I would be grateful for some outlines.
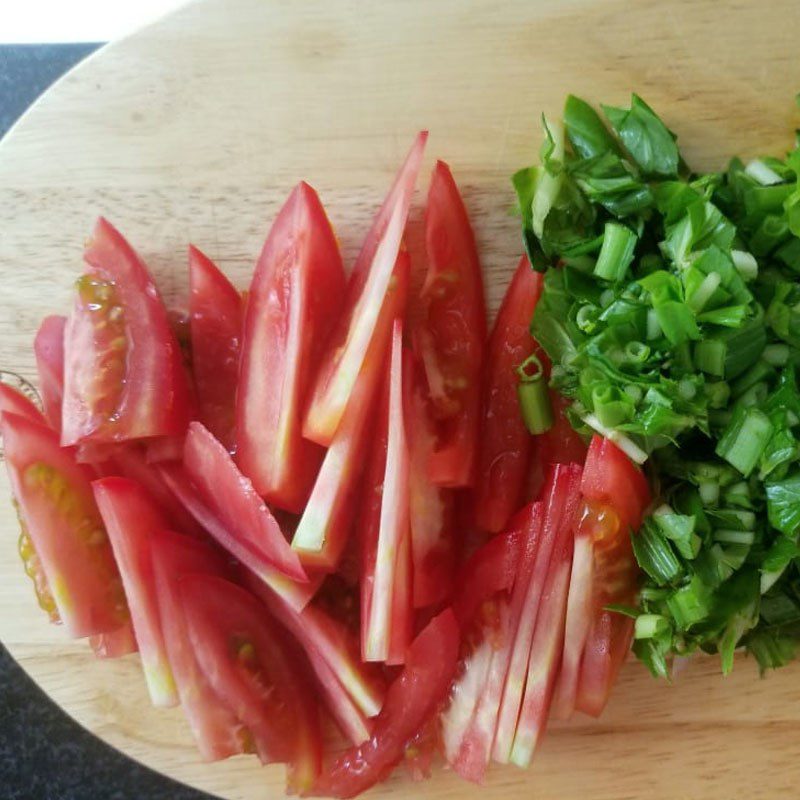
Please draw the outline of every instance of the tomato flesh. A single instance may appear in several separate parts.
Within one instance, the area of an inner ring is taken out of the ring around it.
[[[413,641],[408,651],[405,665],[401,674],[390,686],[382,709],[375,721],[371,737],[365,742],[340,754],[325,770],[314,787],[314,793],[340,798],[348,798],[356,796],[387,776],[402,759],[407,745],[422,730],[443,700],[455,671],[458,657],[459,635],[458,624],[452,611],[448,609],[433,619]]]
[[[35,424],[46,427],[50,427],[49,421],[27,396],[17,389],[5,383],[0,382],[0,416],[4,413],[8,413],[20,416]]]
[[[190,299],[189,313],[192,356],[192,372],[197,395],[200,420],[229,451],[234,449],[235,401],[242,330],[243,305],[241,295],[213,262],[196,247],[190,245],[189,252]]]
[[[330,445],[343,419],[370,349],[370,341],[381,336],[376,332],[401,248],[412,197],[427,138],[427,132],[421,132],[416,139],[368,233],[348,281],[343,312],[331,333],[311,395],[303,429],[303,436],[324,446]]]
[[[526,428],[519,410],[517,391],[518,377],[515,370],[537,347],[529,331],[530,321],[542,288],[542,274],[534,272],[524,256],[519,263],[500,308],[487,348],[484,392],[481,421],[481,437],[475,511],[478,524],[489,532],[501,531],[519,505],[529,464],[533,439]]]
[[[64,332],[64,393],[62,413],[62,444],[69,445],[80,441],[109,442],[138,438],[180,434],[187,424],[189,411],[189,394],[178,345],[168,323],[167,314],[154,282],[142,260],[116,229],[100,217],[84,255],[90,270],[78,280],[76,301]]]
[[[213,690],[247,727],[262,763],[280,762],[288,764],[288,782],[290,789],[301,792],[310,788],[320,771],[322,744],[317,704],[306,677],[306,667],[251,593],[217,576],[194,574],[180,578],[180,594],[191,643],[198,662]]]
[[[101,634],[90,637],[90,645],[97,658],[106,659],[120,658],[138,651],[138,647],[133,629],[132,623],[129,621],[115,631]]]
[[[428,462],[429,475],[435,485],[466,488],[474,483],[481,397],[481,379],[486,341],[486,313],[481,268],[474,236],[464,204],[449,167],[439,160],[434,169],[428,193],[425,221],[428,270],[421,294],[423,318],[418,335],[438,430],[437,442]]]
[[[66,323],[66,316],[48,316],[41,323],[34,340],[34,350],[44,413],[50,425],[60,434],[61,428],[64,381],[64,334]]]
[[[341,307],[345,288],[344,270],[336,239],[323,207],[313,187],[301,182],[293,191],[275,221],[262,250],[249,291],[242,348],[241,381],[237,402],[238,448],[236,458],[241,470],[251,479],[256,490],[271,503],[293,512],[303,511],[325,451],[302,435],[302,415],[306,407],[313,367],[320,361],[321,349]]]
[[[120,627],[127,619],[128,612],[119,575],[106,531],[92,495],[88,470],[76,463],[72,453],[59,447],[57,435],[49,427],[5,410],[0,417],[0,427],[6,464],[12,489],[24,527],[19,549],[27,570],[34,573],[38,595],[52,617],[54,616],[50,598],[70,636],[77,638],[110,632]],[[44,578],[39,576],[39,564]]]
[[[171,706],[178,704],[178,696],[168,658],[161,624],[151,556],[151,541],[154,534],[168,528],[167,520],[157,504],[141,485],[126,478],[110,477],[94,481],[92,485],[95,498],[110,538],[116,560],[120,570],[142,663],[144,674],[151,700],[155,706]]]

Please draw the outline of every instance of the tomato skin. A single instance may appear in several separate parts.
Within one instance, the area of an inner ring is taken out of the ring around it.
[[[325,451],[302,435],[302,416],[306,407],[314,367],[319,363],[322,348],[341,308],[345,289],[344,269],[336,238],[319,197],[311,186],[302,182],[295,187],[274,222],[261,252],[249,291],[242,347],[242,359],[236,413],[238,433],[237,462],[260,494],[271,503],[295,513],[303,511]]]
[[[455,497],[451,490],[434,485],[428,476],[428,459],[433,450],[435,435],[429,414],[423,375],[421,366],[411,350],[404,351],[403,375],[404,379],[404,411],[409,449],[409,492],[414,608],[434,606],[445,601],[452,594],[456,557],[455,526]]]
[[[57,435],[52,429],[29,418],[4,410],[0,417],[0,431],[9,478],[22,521],[32,542],[60,618],[71,637],[77,638],[113,632],[126,622],[128,612],[112,550],[90,488],[91,473],[75,462],[73,452],[60,448]]]
[[[458,624],[452,611],[448,609],[433,619],[411,644],[402,673],[390,686],[382,709],[375,721],[372,736],[360,746],[352,748],[339,755],[325,770],[314,787],[313,794],[326,795],[339,798],[348,798],[356,796],[387,776],[402,759],[407,745],[426,724],[444,698],[455,671],[458,657],[459,637]]]
[[[368,233],[348,280],[343,312],[332,330],[309,399],[309,403],[303,427],[303,436],[325,447],[330,445],[341,423],[370,348],[392,278],[396,262],[403,250],[403,236],[415,185],[427,139],[427,131],[419,133]]]
[[[515,369],[538,347],[529,332],[530,321],[542,288],[542,276],[531,268],[527,258],[522,257],[501,305],[487,348],[484,395],[481,416],[481,441],[476,489],[476,520],[481,527],[492,533],[502,530],[519,503],[528,469],[533,439],[526,428],[519,410],[517,391],[518,378]]]
[[[216,693],[247,727],[262,763],[287,762],[289,789],[301,792],[310,788],[320,771],[322,750],[322,741],[316,699],[307,679],[307,667],[255,597],[244,589],[217,576],[194,574],[180,578],[180,593],[190,639],[200,667]]]
[[[192,372],[197,395],[200,420],[230,452],[235,444],[235,398],[239,367],[239,359],[242,331],[243,305],[241,295],[213,262],[196,247],[189,246],[190,303],[189,311],[192,357]]]
[[[423,319],[419,332],[420,346],[431,392],[431,400],[438,423],[438,443],[430,457],[428,471],[433,484],[452,487],[466,487],[474,484],[481,400],[481,380],[487,333],[486,312],[481,268],[474,235],[463,201],[448,165],[437,160],[429,188],[425,218],[428,270],[421,294]]]
[[[4,413],[8,413],[23,417],[34,424],[47,427],[51,427],[49,422],[42,413],[27,396],[20,391],[7,384],[0,382],[0,416]]]
[[[382,369],[389,349],[394,322],[403,316],[407,297],[410,265],[408,253],[402,250],[396,262],[393,278],[385,297],[373,336],[341,424],[326,454],[312,492],[294,536],[292,546],[300,555],[304,565],[327,572],[335,570],[345,549],[356,510],[358,485],[367,461],[369,436],[375,417]]]
[[[61,429],[63,392],[64,388],[64,334],[66,323],[66,316],[48,316],[41,323],[34,340],[34,350],[44,413],[50,425],[60,434]]]
[[[625,529],[639,530],[645,511],[651,500],[649,488],[646,478],[640,469],[611,441],[595,434],[592,440],[586,460],[581,493],[589,500],[608,505],[614,509]]]
[[[100,634],[90,637],[89,641],[94,653],[97,658],[119,658],[139,651],[131,622],[129,621],[113,632]]]
[[[81,441],[110,442],[139,438],[180,434],[185,429],[189,415],[189,391],[178,344],[168,322],[167,313],[154,282],[144,263],[120,233],[101,216],[83,255],[90,271],[81,279],[88,295],[83,298],[80,292],[66,325],[64,337],[64,395],[62,413],[62,445],[72,445]],[[118,335],[111,341],[102,341],[110,321]]]
[[[158,531],[151,537],[151,554],[160,618],[168,657],[174,676],[182,708],[190,725],[202,757],[206,761],[214,761],[245,752],[246,730],[230,709],[215,692],[200,668],[192,647],[180,593],[180,580],[182,576],[193,573],[226,577],[228,570],[219,553],[204,543],[170,531]]]
[[[120,572],[128,601],[136,639],[139,647],[144,674],[151,700],[155,706],[172,706],[178,704],[178,696],[169,662],[161,623],[151,555],[151,541],[154,533],[168,528],[167,521],[157,504],[140,484],[125,478],[109,477],[92,482],[95,499],[106,526]]]
[[[242,475],[225,449],[201,423],[195,421],[190,424],[184,447],[184,464],[187,474],[200,491],[204,501],[216,514],[230,532],[257,551],[280,572],[294,581],[305,583],[308,579],[297,555],[291,548],[274,517],[255,491],[250,481]]]

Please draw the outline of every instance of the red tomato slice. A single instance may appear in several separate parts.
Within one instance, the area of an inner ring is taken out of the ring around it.
[[[448,609],[433,619],[414,640],[409,649],[403,671],[390,687],[383,707],[375,722],[372,735],[366,742],[339,755],[324,772],[314,787],[314,793],[340,798],[350,798],[366,790],[387,776],[402,759],[407,745],[426,724],[444,699],[456,668],[458,658],[459,638],[458,624],[452,611]]]
[[[360,661],[360,651],[358,639],[347,627],[316,604],[309,605],[300,612],[295,611],[284,601],[265,589],[264,584],[248,579],[247,584],[267,606],[273,615],[301,644],[315,673],[327,705],[342,732],[354,744],[359,744],[369,736],[371,725],[367,719],[378,714],[383,703],[385,688],[380,673]]]
[[[110,632],[119,628],[129,618],[119,574],[108,538],[90,488],[91,474],[75,461],[71,451],[60,448],[57,434],[51,429],[28,418],[4,410],[0,417],[0,431],[9,479],[23,527],[20,549],[27,571],[34,577],[40,600],[46,602],[52,617],[52,602],[70,637],[77,638]],[[39,566],[45,580],[38,576]]]
[[[202,498],[232,534],[256,551],[282,574],[294,581],[306,583],[308,579],[297,555],[291,548],[274,517],[254,489],[250,481],[239,472],[230,455],[202,424],[195,421],[190,424],[184,451],[184,466],[189,477],[201,493]]]
[[[94,496],[106,527],[120,571],[141,656],[143,671],[152,703],[156,706],[170,706],[178,704],[178,696],[168,658],[160,619],[151,558],[151,541],[153,534],[167,528],[167,520],[156,503],[141,485],[126,478],[110,477],[92,482]]]
[[[390,634],[386,664],[390,666],[402,665],[405,661],[408,648],[413,638],[415,618],[414,618],[410,529],[406,526],[398,546],[396,559],[394,583],[395,583],[394,593],[392,598]]]
[[[113,632],[100,634],[90,637],[89,641],[96,657],[101,659],[122,657],[138,651],[138,649],[132,625],[129,621]]]
[[[41,323],[34,340],[34,350],[44,413],[51,426],[60,434],[62,414],[62,404],[64,385],[64,333],[67,317],[59,316],[48,316]]]
[[[90,270],[79,279],[77,298],[64,333],[65,378],[62,417],[62,444],[69,445],[81,441],[108,442],[181,433],[188,422],[189,393],[178,344],[169,326],[167,314],[154,282],[144,263],[119,232],[104,219],[100,217],[84,255]]]
[[[306,407],[313,369],[320,360],[321,350],[342,306],[345,287],[344,270],[335,235],[315,190],[306,183],[300,183],[293,191],[272,226],[259,259],[248,296],[237,407],[238,447],[236,461],[259,493],[276,506],[298,513],[303,510],[323,457],[323,449],[302,436],[302,415]]]
[[[389,350],[394,321],[402,317],[405,307],[409,275],[409,260],[407,252],[403,251],[398,257],[393,281],[387,292],[376,327],[344,417],[326,454],[310,498],[295,533],[292,546],[300,555],[304,564],[326,571],[333,571],[338,564],[348,539],[355,511],[355,494],[367,457],[366,451],[376,404],[376,395],[380,387],[381,370]]]
[[[535,560],[530,574],[521,584],[524,593],[503,693],[492,756],[500,763],[524,761],[533,746],[548,715],[541,716],[544,705],[549,711],[549,700],[558,670],[565,619],[575,517],[578,505],[581,468],[576,465],[558,465],[553,468],[543,495],[544,513],[541,535],[536,550]],[[533,674],[537,681],[527,680]],[[531,684],[530,694],[526,684]]]
[[[5,383],[0,382],[0,416],[4,413],[8,413],[23,417],[27,420],[38,425],[47,427],[51,427],[48,421],[42,413],[34,404],[30,399],[19,390]]]
[[[406,431],[403,416],[403,323],[399,319],[394,322],[388,369],[380,398],[370,466],[367,476],[366,504],[361,519],[361,582],[362,658],[366,661],[388,661],[391,643],[395,642],[395,651],[403,651],[411,639],[401,640],[408,632],[406,625],[399,632],[394,630],[394,605],[410,595],[408,585],[403,586],[400,578],[411,579],[403,557],[408,555],[407,544],[409,517],[408,475],[409,465]],[[405,619],[402,608],[398,605],[399,623]]]
[[[428,465],[430,477],[436,485],[455,487],[472,486],[475,477],[480,416],[483,361],[486,344],[486,311],[481,269],[475,239],[463,201],[449,168],[444,162],[438,161],[434,169],[428,194],[425,220],[428,272],[421,293],[423,319],[418,334],[434,412],[438,422],[438,440]]]
[[[323,580],[320,576],[303,583],[298,583],[288,578],[274,566],[265,556],[261,547],[255,545],[247,538],[243,538],[228,528],[216,511],[209,506],[201,496],[200,492],[190,479],[182,465],[170,463],[157,465],[158,472],[169,489],[207,533],[225,550],[237,559],[295,610],[302,610],[314,595]]]
[[[525,482],[533,440],[524,424],[519,408],[517,393],[518,376],[514,370],[538,347],[529,332],[530,321],[542,288],[542,275],[532,270],[527,258],[523,257],[516,270],[499,311],[487,350],[485,385],[482,412],[481,442],[476,490],[476,518],[479,525],[490,532],[500,532],[518,506]]]
[[[416,139],[368,233],[349,279],[343,312],[332,332],[311,394],[303,431],[305,437],[327,447],[332,443],[357,385],[373,339],[381,337],[376,333],[401,246],[412,197],[428,133],[422,131]]]
[[[189,246],[190,304],[189,311],[192,354],[192,370],[197,396],[200,420],[229,451],[234,449],[235,402],[242,331],[243,304],[241,296],[223,273],[197,247]]]
[[[428,412],[420,366],[410,350],[404,352],[404,409],[409,448],[409,491],[414,608],[423,608],[441,603],[451,595],[456,557],[455,550],[455,499],[452,492],[433,484],[428,475],[428,460],[435,438]]]
[[[202,575],[187,575],[180,579],[180,591],[190,640],[199,664],[215,692],[247,727],[261,761],[288,763],[287,781],[291,791],[302,792],[310,789],[320,771],[322,742],[316,698],[306,678],[307,668],[253,595],[240,587],[216,576]]]
[[[612,507],[625,528],[636,530],[640,527],[644,513],[651,500],[648,483],[642,471],[611,440],[595,435],[592,440],[586,460],[582,485],[582,493],[586,498]]]
[[[171,437],[157,437],[146,442],[145,449],[145,459],[148,464],[156,464],[167,461],[180,461],[183,456],[183,451],[185,435]]]
[[[181,599],[179,582],[182,577],[194,573],[224,577],[228,571],[218,552],[202,542],[168,531],[158,531],[151,538],[152,561],[161,623],[167,652],[182,706],[204,761],[214,761],[245,752],[248,735],[246,728],[214,690],[199,665],[190,639]]]

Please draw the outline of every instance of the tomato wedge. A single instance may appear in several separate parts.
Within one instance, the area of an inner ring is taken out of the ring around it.
[[[306,583],[308,579],[297,555],[291,548],[274,517],[254,489],[250,481],[239,472],[230,455],[224,448],[201,423],[195,421],[190,424],[184,451],[184,466],[189,477],[200,492],[203,500],[213,511],[231,533],[257,552],[278,571],[293,581]]]
[[[420,132],[417,137],[367,235],[348,282],[343,313],[331,333],[311,395],[302,433],[304,437],[328,447],[333,441],[358,382],[373,339],[379,336],[376,332],[401,246],[412,197],[427,138],[427,132]]]
[[[282,762],[288,765],[287,783],[291,791],[305,791],[312,786],[320,771],[322,743],[317,703],[306,677],[307,667],[253,595],[240,587],[216,576],[195,574],[180,578],[180,591],[190,640],[197,660],[213,690],[246,726],[262,763]]]
[[[151,553],[159,611],[166,649],[182,706],[203,759],[214,762],[246,751],[247,733],[244,725],[218,696],[200,668],[189,635],[181,598],[179,582],[183,576],[194,573],[224,577],[227,573],[226,565],[219,554],[206,544],[185,536],[168,531],[158,531],[151,538]]]
[[[0,417],[0,432],[8,474],[23,529],[20,541],[20,552],[28,572],[34,578],[40,602],[53,615],[54,609],[71,637],[76,638],[112,632],[124,624],[129,617],[119,574],[103,523],[92,495],[89,472],[76,462],[72,453],[59,447],[58,434],[39,422],[4,409]]]
[[[300,612],[295,611],[289,604],[266,589],[263,583],[248,579],[246,584],[267,606],[272,614],[301,644],[316,675],[327,705],[342,732],[354,744],[359,744],[368,737],[371,729],[369,718],[377,715],[383,703],[385,688],[380,673],[372,667],[361,662],[358,639],[346,626],[315,603],[307,606]]]
[[[345,286],[344,270],[335,235],[317,193],[304,181],[294,189],[272,225],[258,262],[248,296],[237,407],[238,447],[236,461],[261,495],[277,506],[296,513],[303,510],[324,454],[322,448],[302,436],[302,416],[307,402],[313,366],[319,361],[320,351],[342,305]]]
[[[294,536],[292,546],[300,555],[304,564],[326,571],[334,571],[347,543],[355,511],[355,495],[367,455],[366,449],[381,376],[381,369],[389,349],[394,321],[402,317],[405,307],[409,277],[409,256],[402,250],[397,259],[393,280],[388,289],[367,354],[364,360],[344,417],[326,454],[312,492]]]
[[[409,518],[408,474],[409,464],[406,430],[403,415],[403,326],[401,320],[396,320],[393,327],[390,357],[383,390],[380,399],[370,467],[367,476],[366,502],[361,517],[361,586],[362,658],[366,661],[388,661],[391,642],[397,651],[403,651],[411,639],[402,640],[409,632],[402,623],[408,611],[401,606],[401,601],[410,597],[410,575],[403,558],[408,556]],[[401,630],[395,632],[394,621],[401,622]]]
[[[0,382],[0,415],[4,413],[10,413],[22,417],[35,424],[47,427],[51,427],[48,421],[42,413],[27,396],[17,389],[6,383]]]
[[[200,420],[229,451],[234,449],[235,401],[242,331],[243,304],[241,295],[215,264],[196,247],[189,246],[190,303],[189,311],[192,357],[192,370],[197,396]]]
[[[456,558],[455,525],[455,499],[452,491],[432,484],[428,472],[428,460],[435,441],[435,434],[429,416],[421,367],[411,351],[407,349],[404,354],[403,376],[404,380],[404,411],[409,450],[409,493],[414,607],[423,608],[440,603],[451,596]]]
[[[350,798],[366,790],[387,776],[402,759],[407,745],[427,723],[445,697],[457,665],[459,642],[458,624],[452,611],[448,609],[433,619],[413,641],[408,651],[405,665],[401,674],[390,686],[382,709],[375,721],[372,735],[366,742],[341,754],[328,766],[314,786],[312,794],[343,798]]]
[[[178,697],[167,654],[160,618],[151,557],[151,542],[153,534],[167,528],[167,521],[156,503],[141,485],[126,478],[110,477],[97,480],[92,483],[96,502],[106,526],[120,572],[141,657],[145,678],[152,703],[156,706],[171,706],[178,704]]]
[[[586,459],[581,490],[583,495],[589,500],[610,506],[620,519],[621,524],[626,528],[636,530],[640,527],[645,511],[651,500],[648,484],[645,476],[623,451],[618,448],[611,440],[595,435],[592,440]]]
[[[80,441],[111,442],[139,438],[180,434],[187,426],[189,410],[189,393],[179,347],[168,323],[167,314],[155,284],[144,263],[120,233],[105,219],[99,218],[84,255],[90,270],[78,280],[76,301],[64,332],[64,393],[62,415],[62,444],[71,445]]]
[[[90,644],[96,657],[101,659],[122,657],[138,651],[138,647],[133,629],[132,623],[129,621],[118,629],[109,633],[98,634],[89,638]]]
[[[487,333],[486,312],[481,268],[474,235],[462,198],[447,164],[438,160],[434,169],[428,193],[425,221],[428,270],[421,292],[423,319],[417,331],[417,339],[430,389],[431,404],[438,424],[437,442],[428,462],[429,477],[437,486],[470,487],[475,480],[481,401],[481,380]]]
[[[66,323],[66,316],[48,316],[41,323],[34,340],[34,350],[44,413],[50,425],[60,434],[62,417],[62,405],[64,385],[64,334]]]
[[[530,321],[542,288],[542,276],[531,268],[527,258],[522,257],[501,305],[489,342],[486,359],[485,384],[482,412],[481,442],[476,490],[475,513],[478,524],[489,532],[501,531],[519,504],[528,468],[533,439],[526,428],[519,410],[517,391],[518,378],[515,369],[538,347],[529,332]]]

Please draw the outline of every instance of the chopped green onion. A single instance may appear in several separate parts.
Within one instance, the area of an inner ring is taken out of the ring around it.
[[[613,282],[618,282],[623,278],[633,258],[638,236],[629,228],[616,222],[607,222],[604,229],[603,242],[594,271],[596,277]]]
[[[532,355],[521,365],[517,369],[519,380],[517,388],[520,407],[523,419],[529,432],[534,435],[542,434],[551,428],[553,423],[553,412],[542,363],[536,355]]]
[[[744,170],[746,174],[762,186],[765,186],[782,183],[783,179],[762,161],[758,159],[756,159],[749,162]]]
[[[632,536],[633,549],[638,563],[645,572],[658,584],[662,586],[670,584],[683,575],[684,571],[680,561],[675,554],[669,541],[664,537],[656,526],[647,521],[639,533]]]
[[[769,418],[756,407],[740,407],[736,409],[730,424],[721,437],[716,449],[717,454],[741,472],[744,476],[748,476],[758,462],[773,433],[773,426]]]
[[[706,618],[710,612],[711,604],[711,594],[708,588],[698,576],[694,575],[689,584],[675,591],[666,601],[668,607],[678,628],[685,630]]]
[[[707,374],[718,377],[723,377],[725,373],[725,366],[727,355],[727,345],[723,340],[712,338],[706,338],[696,343],[694,347],[694,356],[693,360],[696,368]]]
[[[722,279],[718,272],[711,272],[703,278],[703,280],[690,296],[687,296],[687,303],[692,310],[696,313],[700,312],[708,302],[720,286]]]
[[[786,365],[789,361],[790,349],[788,345],[783,343],[774,343],[766,346],[763,351],[762,358],[766,363],[774,367],[778,367]]]
[[[728,383],[724,381],[705,382],[704,389],[710,409],[721,409],[727,404],[730,397],[730,387]]]
[[[664,616],[655,614],[642,614],[636,617],[634,632],[634,638],[638,640],[643,639],[650,639],[667,632],[671,629],[668,621]]]
[[[714,531],[714,541],[731,544],[753,545],[755,537],[754,531],[739,531],[720,529]]]
[[[538,174],[531,206],[532,229],[536,236],[541,239],[544,231],[544,223],[553,206],[560,191],[563,180],[563,174],[560,170],[555,174],[543,167]],[[561,124],[553,124],[543,117],[543,125],[547,139],[544,146],[547,150],[546,161],[563,162],[564,156],[564,132]]]
[[[612,441],[635,462],[642,465],[647,460],[648,454],[640,447],[628,437],[621,433],[602,424],[595,414],[588,414],[582,417],[583,421],[590,427]]]
[[[739,273],[746,282],[754,281],[758,274],[758,264],[754,256],[749,252],[738,250],[732,250],[731,255],[734,264]]]

